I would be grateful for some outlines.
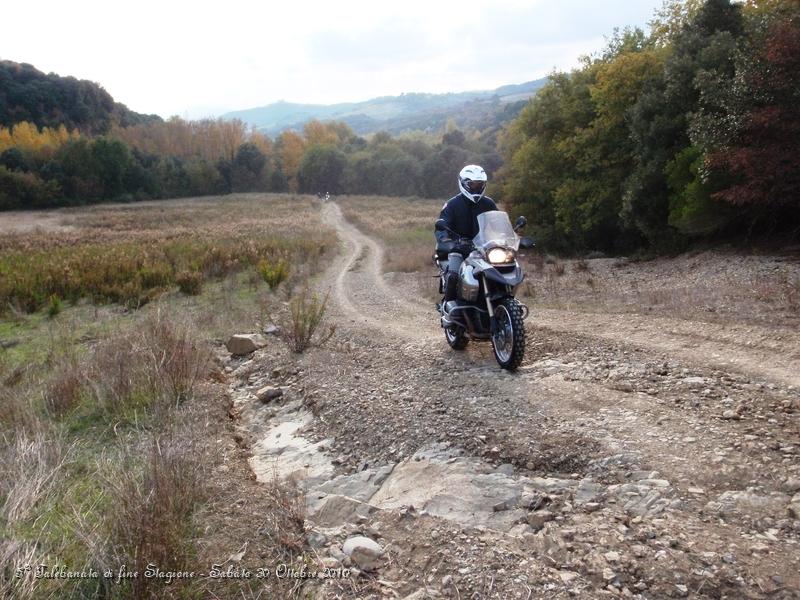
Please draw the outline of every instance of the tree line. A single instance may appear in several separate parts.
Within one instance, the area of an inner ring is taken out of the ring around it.
[[[800,222],[800,4],[794,0],[749,0],[741,4],[725,0],[669,1],[658,14],[648,35],[637,29],[618,31],[599,55],[584,58],[581,67],[569,73],[556,73],[502,136],[502,197],[518,212],[527,213],[543,246],[562,251],[600,250],[618,252],[647,248],[657,251],[679,250],[695,239],[785,233],[796,236]]]
[[[214,120],[186,121],[176,117],[167,121],[147,122],[125,127],[114,124],[104,136],[84,135],[76,130],[40,128],[26,121],[0,130],[0,209],[38,208],[114,200],[123,201],[250,191],[448,197],[456,190],[456,174],[467,162],[480,162],[491,172],[501,166],[494,133],[463,132],[450,122],[442,134],[413,133],[395,137],[381,132],[368,139],[357,135],[343,123],[310,121],[299,132],[288,130],[273,139],[244,125],[240,120]]]

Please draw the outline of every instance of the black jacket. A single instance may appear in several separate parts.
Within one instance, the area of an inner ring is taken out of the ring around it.
[[[454,231],[464,238],[472,239],[478,232],[477,216],[485,212],[498,210],[494,201],[490,198],[484,196],[475,204],[461,193],[448,201],[443,207],[438,218],[445,221],[448,228]],[[455,238],[452,234],[445,230],[435,229],[435,235],[438,242]]]

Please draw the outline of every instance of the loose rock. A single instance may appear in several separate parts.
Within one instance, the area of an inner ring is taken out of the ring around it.
[[[260,334],[235,334],[230,337],[226,344],[226,348],[231,354],[240,356],[249,354],[267,345],[266,339]]]
[[[529,514],[527,518],[528,523],[536,532],[544,527],[544,524],[555,519],[555,514],[549,511],[544,510],[540,511],[536,511]]]
[[[283,394],[283,390],[272,386],[265,386],[257,391],[256,394],[257,397],[262,403],[266,403],[278,398],[280,398]]]
[[[343,552],[361,569],[365,571],[372,571],[377,567],[378,561],[382,553],[382,549],[380,545],[372,539],[362,536],[355,536],[346,540],[342,548]]]

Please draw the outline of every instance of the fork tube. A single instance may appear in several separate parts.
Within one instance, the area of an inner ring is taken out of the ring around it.
[[[494,313],[489,296],[489,290],[487,281],[485,276],[482,278],[485,296],[488,312],[491,320],[494,318]]]

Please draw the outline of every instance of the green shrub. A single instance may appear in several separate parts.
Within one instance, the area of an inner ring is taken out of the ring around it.
[[[60,299],[56,294],[50,295],[47,310],[48,317],[53,318],[61,313],[62,307],[62,303]]]
[[[258,271],[265,282],[269,285],[270,289],[274,289],[281,283],[288,278],[289,272],[289,268],[285,261],[281,260],[272,263],[266,260],[261,260],[258,264]]]
[[[678,153],[673,160],[668,163],[665,170],[670,190],[671,190],[668,223],[682,233],[690,236],[711,234],[723,228],[732,217],[731,207],[711,197],[713,189],[711,183],[703,178],[701,173],[705,158],[701,151],[693,145]]]

